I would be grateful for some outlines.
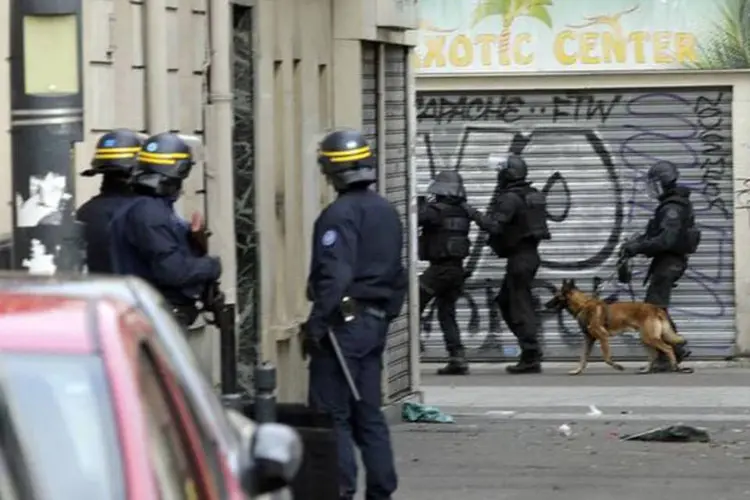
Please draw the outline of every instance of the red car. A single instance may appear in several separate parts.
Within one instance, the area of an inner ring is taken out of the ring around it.
[[[270,423],[266,433],[261,425],[244,447],[250,460],[240,472],[225,453],[215,453],[207,445],[206,429],[198,422],[150,320],[141,310],[116,299],[75,297],[61,294],[20,291],[7,288],[0,291],[0,388],[21,443],[37,493],[34,498],[56,500],[83,499],[164,500],[179,499],[194,500],[243,499],[261,493],[253,484],[281,483],[280,478],[253,477],[272,470],[288,475],[299,463],[300,446],[289,429]],[[252,467],[265,460],[262,454],[270,442],[289,456],[288,463],[276,463],[274,467]]]

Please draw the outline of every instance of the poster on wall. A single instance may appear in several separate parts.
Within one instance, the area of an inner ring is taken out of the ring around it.
[[[34,173],[16,182],[15,197],[15,221],[17,229],[15,232],[14,251],[20,262],[20,266],[32,274],[53,275],[59,270],[70,270],[76,256],[70,254],[77,252],[81,243],[68,241],[72,234],[77,235],[77,224],[74,220],[72,186],[69,176],[50,170],[42,173]],[[76,229],[71,230],[70,224],[76,225]]]
[[[415,56],[418,72],[423,75],[458,74],[486,74],[508,72],[533,72],[677,70],[695,69],[701,70],[750,68],[750,16],[745,15],[750,7],[750,0],[421,0],[419,40]]]

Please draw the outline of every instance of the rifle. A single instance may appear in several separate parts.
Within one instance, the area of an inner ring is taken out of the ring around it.
[[[234,316],[235,316],[234,305],[226,303],[224,294],[221,290],[219,280],[208,285],[204,294],[202,311],[211,313],[211,318],[206,318],[207,323],[215,326],[219,329],[220,337],[221,381],[222,394],[234,394],[238,392],[238,382],[236,352],[236,338]]]

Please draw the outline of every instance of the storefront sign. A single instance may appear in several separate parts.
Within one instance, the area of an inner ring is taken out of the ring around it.
[[[420,41],[416,52],[417,68],[421,74],[584,71],[696,69],[734,69],[750,67],[750,41],[745,40],[742,13],[750,9],[750,0],[433,0],[420,0]]]

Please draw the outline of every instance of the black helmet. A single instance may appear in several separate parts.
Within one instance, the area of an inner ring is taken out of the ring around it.
[[[666,191],[675,186],[679,177],[679,173],[677,167],[672,163],[664,161],[659,161],[650,168],[647,175],[647,188],[649,196],[655,198],[659,198]]]
[[[191,148],[184,140],[177,135],[166,132],[152,136],[147,139],[138,155],[137,164],[133,171],[131,181],[136,188],[144,188],[151,194],[158,196],[172,196],[178,194],[182,186],[182,181],[188,177],[194,163]]]
[[[455,171],[440,171],[435,177],[427,189],[428,193],[438,196],[442,196],[454,198],[465,201],[466,199],[466,193],[461,175]]]
[[[332,132],[326,135],[320,143],[318,154],[318,162],[322,172],[331,182],[337,191],[342,191],[353,185],[359,184],[368,185],[377,181],[377,176],[374,155],[365,137],[358,131],[350,129],[345,129]]]
[[[98,174],[119,176],[125,178],[129,177],[133,168],[136,164],[136,158],[143,144],[143,140],[141,135],[129,129],[115,129],[103,135],[97,142],[90,168],[82,172],[83,176],[93,176]]]
[[[527,177],[528,171],[527,163],[517,154],[512,154],[497,165],[499,170],[498,175],[498,180],[501,185],[507,185],[513,182],[523,181]]]

